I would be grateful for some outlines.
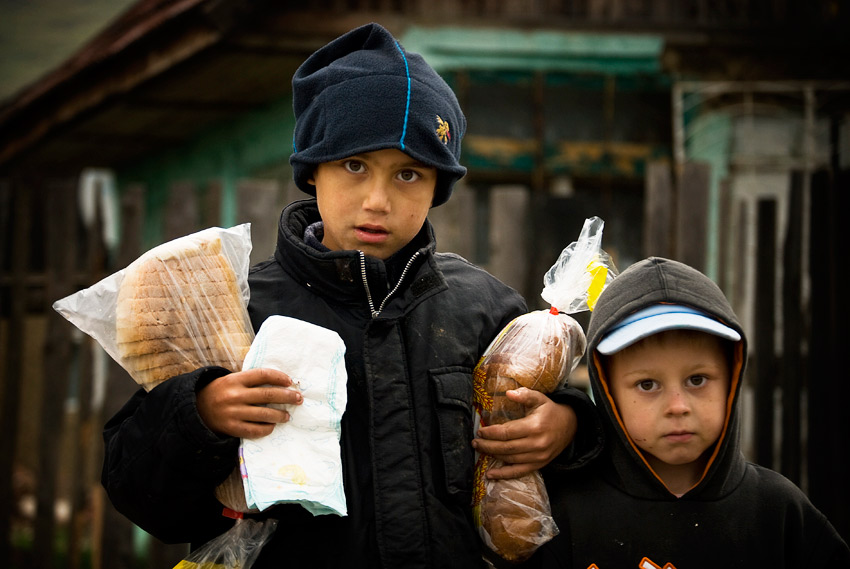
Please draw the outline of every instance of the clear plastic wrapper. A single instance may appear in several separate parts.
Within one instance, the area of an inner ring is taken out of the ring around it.
[[[230,229],[211,228],[167,242],[148,251],[128,266],[93,285],[54,303],[53,308],[81,330],[96,340],[131,376],[140,385],[148,391],[168,378],[208,365],[221,365],[233,370],[239,369],[254,337],[247,311],[248,292],[247,277],[251,245],[249,224],[244,224]]]
[[[231,529],[208,542],[193,552],[174,567],[174,569],[250,569],[265,544],[270,538],[277,526],[277,519],[267,519],[262,521],[247,519],[238,519]]]
[[[93,285],[55,302],[53,308],[78,328],[96,340],[113,359],[121,365],[140,386],[149,391],[167,379],[209,365],[219,365],[233,371],[240,370],[254,336],[247,308],[250,293],[247,280],[251,247],[250,224],[243,224],[228,229],[210,228],[167,242],[146,252],[128,266]],[[238,468],[216,491],[217,498],[226,506],[236,511],[248,511]]]
[[[548,394],[565,385],[569,375],[583,356],[586,345],[585,334],[578,322],[568,314],[592,309],[600,293],[617,272],[610,258],[601,248],[603,222],[597,216],[586,220],[578,240],[564,249],[556,263],[545,275],[542,296],[551,305],[550,309],[530,312],[516,318],[505,327],[487,349],[475,369],[475,405],[477,426],[503,423],[525,416],[525,407],[507,398],[506,391],[524,387]],[[539,472],[508,480],[489,480],[484,476],[489,469],[501,466],[500,462],[486,455],[478,455],[475,472],[474,514],[483,542],[507,561],[520,562],[529,558],[537,548],[558,534],[542,477]]]

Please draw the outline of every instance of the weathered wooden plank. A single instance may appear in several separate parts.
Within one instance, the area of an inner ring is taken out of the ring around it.
[[[0,504],[15,504],[15,498],[13,493],[12,480],[17,445],[24,349],[26,340],[23,332],[26,314],[26,291],[25,278],[29,256],[28,248],[31,216],[32,187],[19,177],[11,181],[13,212],[13,221],[11,263],[10,302],[6,344],[4,348],[5,356],[4,384],[2,395],[2,412],[0,424],[4,436],[0,438]],[[3,506],[0,510],[0,567],[11,567],[11,524],[12,508]]]
[[[236,219],[237,223],[251,223],[251,229],[252,249],[250,259],[251,265],[266,259],[273,254],[277,242],[279,214],[282,207],[281,188],[276,180],[252,180],[240,180],[237,186],[237,212]]]
[[[675,242],[675,258],[704,272],[706,268],[709,196],[711,167],[707,163],[685,162],[680,174],[676,197]]]
[[[100,518],[95,520],[93,531],[92,561],[93,569],[136,566],[133,545],[134,524],[118,512],[105,497],[103,489],[98,487],[96,495],[101,497],[93,502],[94,513]],[[121,199],[122,236],[116,258],[116,267],[125,267],[137,258],[142,252],[145,188],[139,184],[126,189]],[[122,407],[137,389],[137,385],[123,368],[110,358],[107,379],[103,411],[103,421],[108,420]]]
[[[523,220],[527,217],[530,199],[529,190],[522,186],[496,186],[491,189],[489,236],[490,251],[488,269],[508,285],[520,291],[525,284],[528,271],[528,260],[526,256],[527,245],[525,232],[521,230]],[[542,283],[542,276],[538,276],[538,280]]]
[[[780,471],[795,484],[801,485],[801,395],[803,388],[802,348],[804,324],[801,308],[802,283],[803,195],[803,173],[793,173],[788,206],[788,218],[783,253],[782,292],[782,355],[778,371],[780,375],[779,379],[782,391],[782,431]]]
[[[769,468],[773,468],[774,413],[774,393],[777,383],[777,376],[774,339],[776,323],[775,311],[776,287],[776,217],[777,205],[773,199],[761,199],[757,205],[757,233],[755,301],[753,348],[750,353],[755,365],[755,462]]]
[[[674,190],[670,163],[666,160],[658,160],[647,163],[644,203],[644,219],[643,252],[644,256],[659,256],[668,258],[673,255],[673,233],[672,220],[674,200]]]
[[[72,179],[54,182],[46,186],[44,200],[40,200],[41,211],[37,214],[46,218],[51,212],[64,211],[66,215],[52,217],[51,222],[45,225],[46,293],[47,337],[44,347],[45,372],[42,381],[38,454],[37,516],[35,522],[33,549],[35,568],[49,568],[53,566],[55,537],[55,519],[54,512],[57,499],[57,473],[61,472],[60,463],[60,447],[65,405],[68,389],[72,338],[72,326],[50,307],[51,303],[75,292],[70,278],[73,273],[73,262],[77,254],[75,234],[76,224],[76,181]]]
[[[193,184],[185,182],[179,182],[172,185],[170,189],[164,216],[164,232],[163,237],[165,241],[184,236],[198,230],[200,221],[200,209],[199,200]]]
[[[850,241],[843,214],[850,206],[850,170],[820,171],[812,178],[811,201],[811,237],[808,251],[811,288],[809,313],[811,317],[808,364],[810,379],[808,386],[808,490],[811,500],[828,518],[845,540],[850,540],[850,487],[845,483],[850,477],[850,464],[841,458],[847,456],[847,442],[850,438],[850,423],[847,419],[846,403],[850,397],[850,385],[846,374],[847,324],[850,314],[845,272]],[[841,212],[832,215],[827,212]]]

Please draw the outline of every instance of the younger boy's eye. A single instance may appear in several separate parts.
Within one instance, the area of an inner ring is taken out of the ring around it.
[[[406,182],[413,182],[418,180],[422,176],[414,170],[403,170],[398,173],[398,177],[401,181]]]
[[[641,391],[647,392],[652,391],[655,387],[655,381],[647,379],[640,381],[636,384],[637,388]]]
[[[344,168],[348,171],[352,173],[361,173],[365,167],[361,161],[357,160],[352,159],[346,160],[343,163]]]
[[[695,375],[688,378],[688,384],[694,387],[698,387],[704,384],[707,380],[705,376]]]

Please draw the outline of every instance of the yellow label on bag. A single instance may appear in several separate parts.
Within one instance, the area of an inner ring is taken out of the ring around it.
[[[599,297],[605,286],[608,274],[608,268],[600,263],[597,256],[588,266],[586,271],[592,275],[591,283],[588,288],[587,295],[587,303],[589,310],[593,310]]]
[[[210,562],[200,563],[189,561],[183,560],[177,565],[172,569],[239,569],[239,567],[227,567],[223,564]]]

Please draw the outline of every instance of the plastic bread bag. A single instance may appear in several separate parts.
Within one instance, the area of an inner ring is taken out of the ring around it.
[[[247,279],[251,243],[249,223],[227,229],[211,228],[164,243],[146,252],[127,267],[105,278],[94,285],[55,302],[53,308],[82,331],[94,338],[114,360],[118,362],[138,384],[149,391],[164,380],[206,365],[220,365],[232,370],[239,370],[254,337],[247,311],[249,293]]]
[[[564,249],[556,262],[545,275],[542,296],[552,307],[548,310],[531,311],[512,320],[490,344],[476,367],[474,374],[476,427],[507,422],[525,416],[525,407],[508,399],[506,392],[523,386],[548,394],[565,385],[568,377],[583,356],[586,345],[585,335],[580,325],[570,314],[592,309],[600,293],[617,272],[609,256],[601,248],[603,221],[597,216],[586,220],[578,240]],[[508,480],[489,480],[484,476],[489,469],[501,466],[501,462],[480,453],[476,458],[473,506],[474,516],[484,543],[502,558],[512,562],[525,561],[539,546],[558,534],[542,478],[539,472]]]
[[[148,392],[166,379],[209,365],[218,365],[234,371],[239,370],[254,337],[247,309],[250,294],[247,280],[251,247],[250,224],[242,224],[229,229],[209,228],[165,243],[146,252],[128,266],[92,285],[54,303],[53,308],[83,332],[89,335]],[[217,491],[217,497],[226,506],[237,511],[247,511],[238,468]]]
[[[210,541],[191,553],[172,569],[250,569],[265,544],[273,534],[278,522],[272,518],[260,521],[256,520],[239,518],[231,529]]]

